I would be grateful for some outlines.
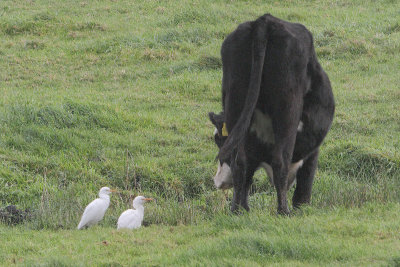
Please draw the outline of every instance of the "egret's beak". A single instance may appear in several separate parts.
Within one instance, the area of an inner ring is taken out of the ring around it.
[[[115,189],[112,189],[109,191],[114,193],[119,191]]]
[[[153,201],[153,199],[151,198],[144,198],[145,201]]]

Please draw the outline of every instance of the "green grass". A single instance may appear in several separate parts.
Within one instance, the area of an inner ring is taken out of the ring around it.
[[[391,0],[369,1],[304,1],[158,1],[91,1],[5,0],[0,2],[0,142],[0,207],[12,204],[35,213],[32,221],[14,228],[0,224],[0,265],[23,264],[42,266],[77,265],[151,265],[275,265],[400,265],[399,241],[400,163],[400,44],[400,2]],[[289,218],[277,217],[275,193],[264,173],[258,171],[252,191],[250,215],[231,217],[228,210],[231,193],[215,192],[211,178],[216,170],[215,158],[217,151],[212,138],[213,128],[206,115],[210,111],[220,112],[221,62],[219,52],[223,39],[240,23],[268,12],[283,19],[304,24],[313,34],[319,60],[331,79],[337,105],[334,123],[321,149],[319,167],[313,189],[312,204],[301,213]],[[106,185],[120,189],[121,193],[112,196],[111,206],[101,225],[82,233],[75,231],[82,210],[97,194],[99,188]],[[129,207],[132,196],[138,192],[157,199],[146,209],[145,222],[151,226],[131,233],[112,230],[120,213]],[[110,246],[100,245],[103,240],[110,241]]]
[[[6,264],[34,265],[40,262],[42,266],[158,266],[169,265],[174,266],[191,265],[214,266],[259,266],[272,265],[295,266],[319,266],[323,265],[344,266],[398,266],[400,255],[400,228],[398,217],[399,204],[383,205],[369,204],[360,209],[338,209],[327,211],[311,208],[305,209],[301,214],[288,218],[261,212],[253,212],[249,215],[239,216],[218,215],[212,222],[189,226],[181,225],[174,227],[155,225],[136,231],[118,231],[114,228],[97,226],[84,231],[52,230],[31,231],[23,227],[8,228],[0,227],[0,233],[6,237],[0,244],[0,256]]]

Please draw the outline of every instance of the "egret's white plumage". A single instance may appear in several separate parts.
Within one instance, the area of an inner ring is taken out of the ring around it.
[[[133,208],[135,209],[129,209],[123,212],[120,216],[118,220],[117,227],[117,229],[125,228],[128,229],[135,229],[141,227],[144,215],[144,203],[153,199],[149,198],[146,198],[142,196],[137,196],[133,201]]]
[[[80,222],[77,228],[82,229],[83,227],[87,227],[91,225],[95,224],[101,220],[102,220],[110,202],[110,196],[111,192],[115,192],[115,190],[111,190],[110,188],[106,187],[102,187],[99,192],[99,198],[96,199],[89,204],[85,209]]]

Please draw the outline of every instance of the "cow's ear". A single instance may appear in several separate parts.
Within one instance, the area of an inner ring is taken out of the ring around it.
[[[209,115],[209,117],[211,121],[214,125],[218,131],[218,134],[221,135],[223,134],[222,131],[224,123],[224,115],[222,111],[220,114],[216,114],[212,112],[210,112]]]
[[[211,122],[215,125],[214,126],[218,127],[216,117],[217,115],[213,112],[209,112],[208,114]]]

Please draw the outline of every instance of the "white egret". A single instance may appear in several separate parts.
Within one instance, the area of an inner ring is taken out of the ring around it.
[[[115,190],[111,190],[110,188],[106,187],[102,187],[99,192],[99,198],[96,199],[89,204],[85,209],[80,222],[77,228],[80,229],[84,227],[88,227],[91,225],[95,224],[101,220],[104,216],[105,213],[108,208],[110,201],[110,197],[109,195],[113,192],[118,192]]]
[[[123,212],[120,216],[117,223],[117,229],[125,228],[128,229],[135,229],[141,227],[144,215],[144,203],[152,200],[154,200],[150,198],[146,198],[143,196],[137,196],[133,201],[133,208],[135,209],[129,209]]]

